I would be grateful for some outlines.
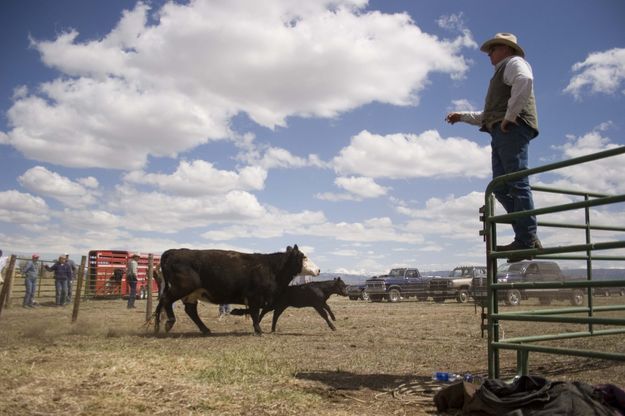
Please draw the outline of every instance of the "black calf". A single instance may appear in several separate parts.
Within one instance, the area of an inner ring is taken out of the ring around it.
[[[329,317],[334,321],[335,317],[327,303],[327,299],[333,294],[347,296],[347,287],[340,277],[333,280],[314,282],[293,286],[288,286],[276,301],[271,305],[263,308],[259,318],[259,323],[267,312],[273,311],[272,328],[272,332],[275,332],[277,321],[281,314],[289,307],[294,307],[298,308],[307,307],[313,307],[326,322],[333,331],[336,330],[334,324],[330,321]],[[249,313],[249,309],[233,309],[230,314],[237,315],[244,315]]]

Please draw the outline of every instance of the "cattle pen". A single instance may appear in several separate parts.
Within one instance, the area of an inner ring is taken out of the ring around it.
[[[563,189],[540,186],[532,186],[533,191],[561,195],[567,202],[509,214],[495,215],[494,189],[507,181],[512,181],[521,177],[586,165],[625,154],[625,146],[613,149],[498,177],[489,184],[485,193],[485,204],[481,210],[484,227],[481,233],[485,237],[487,257],[487,293],[486,310],[482,316],[487,320],[489,377],[497,379],[500,375],[500,351],[505,350],[515,351],[517,355],[517,374],[522,375],[530,374],[529,361],[530,352],[593,358],[625,362],[625,352],[622,347],[614,350],[606,349],[603,338],[625,333],[625,305],[618,303],[606,305],[595,305],[592,288],[620,287],[625,285],[625,276],[609,281],[593,280],[593,269],[598,262],[625,262],[623,233],[625,228],[610,221],[610,211],[592,211],[598,207],[606,207],[625,202],[625,194],[611,195],[579,189]],[[500,282],[497,278],[498,261],[507,257],[509,253],[497,252],[497,224],[509,224],[520,218],[531,215],[537,216],[539,229],[573,230],[560,245],[546,245],[538,249],[518,250],[515,255],[532,256],[539,259],[585,262],[586,278],[578,281],[564,281]],[[585,300],[585,306],[570,308],[534,309],[510,312],[499,312],[498,291],[531,289],[542,290],[554,288],[576,290]],[[550,322],[562,324],[554,331],[534,330],[517,337],[507,337],[499,330],[502,322],[511,323],[521,321],[538,324]],[[592,339],[592,348],[567,347],[553,342],[585,337]],[[602,165],[594,164],[588,169],[601,169]],[[560,213],[570,214],[553,218]]]

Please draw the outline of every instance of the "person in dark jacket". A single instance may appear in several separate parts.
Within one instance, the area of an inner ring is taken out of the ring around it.
[[[62,254],[52,266],[45,265],[45,269],[49,271],[54,271],[55,286],[56,292],[56,306],[62,306],[70,303],[67,299],[68,291],[68,282],[72,277],[73,272],[71,266],[66,261],[66,257]]]

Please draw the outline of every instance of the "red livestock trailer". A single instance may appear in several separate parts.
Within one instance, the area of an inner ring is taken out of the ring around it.
[[[128,251],[110,250],[93,250],[89,252],[87,275],[88,288],[92,296],[97,297],[111,297],[128,296],[129,288],[126,282],[126,269],[132,255],[137,254],[140,256],[138,263],[137,290],[137,298],[142,299],[147,298],[148,288],[148,280],[147,276],[149,259],[148,254],[138,253]],[[158,295],[157,272],[160,261],[160,255],[153,255],[153,277],[151,290],[154,296]]]

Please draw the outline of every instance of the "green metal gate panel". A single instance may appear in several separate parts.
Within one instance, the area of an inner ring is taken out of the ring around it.
[[[600,255],[601,251],[625,248],[625,241],[621,240],[593,242],[592,231],[625,232],[625,227],[592,224],[590,208],[611,205],[625,202],[625,194],[609,195],[589,192],[533,186],[533,192],[545,192],[578,197],[581,201],[495,216],[495,201],[493,190],[506,181],[625,154],[625,146],[610,150],[497,177],[490,182],[485,192],[485,204],[480,210],[483,229],[480,233],[486,241],[487,285],[483,316],[487,320],[488,346],[488,376],[497,379],[500,375],[500,350],[515,350],[517,354],[517,375],[529,374],[529,353],[533,352],[588,357],[621,361],[625,361],[625,349],[617,353],[539,345],[538,342],[588,337],[610,336],[625,333],[625,317],[609,318],[596,316],[604,312],[625,311],[625,305],[594,306],[592,288],[625,287],[625,277],[610,281],[593,279],[593,263],[600,261],[625,261],[625,255]],[[576,281],[505,283],[497,281],[497,261],[506,258],[511,255],[531,255],[537,259],[564,260],[584,260],[586,265],[586,279]],[[548,227],[584,230],[585,237],[583,241],[572,241],[569,245],[503,252],[497,252],[497,224],[508,224],[518,218],[534,214],[538,220],[538,227]],[[531,289],[562,289],[583,290],[588,300],[587,306],[544,309],[519,312],[500,312],[498,304],[499,293],[513,288],[518,290]],[[521,337],[503,338],[499,327],[502,321],[549,322],[568,324],[583,324],[586,329],[582,331],[535,335],[529,334]],[[583,212],[584,224],[540,222],[540,215],[572,211]],[[610,326],[610,329],[595,329],[594,325]]]

